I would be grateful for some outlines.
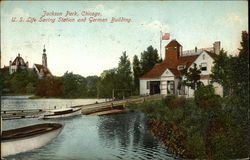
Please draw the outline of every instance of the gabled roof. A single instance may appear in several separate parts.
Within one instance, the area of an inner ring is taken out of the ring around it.
[[[177,62],[174,62],[164,61],[161,63],[157,64],[148,72],[142,76],[141,75],[140,79],[149,78],[160,78],[163,73],[166,69],[168,69],[176,76],[180,76],[181,74],[182,73],[178,70],[177,69],[178,66],[183,65],[187,67],[188,67],[198,58],[200,54],[195,54],[197,55],[181,56],[179,57]],[[204,51],[214,59],[215,59],[217,55],[214,53],[209,52],[204,50]]]
[[[160,77],[162,74],[167,68],[166,64],[163,62],[162,63],[156,64],[154,66],[151,70],[139,78],[160,78]]]
[[[186,65],[184,66],[188,67],[197,59],[199,55],[192,55],[188,56],[180,56],[177,63],[177,66],[182,65]]]
[[[37,69],[39,72],[40,73],[44,75],[45,76],[52,76],[51,71],[50,73],[49,69],[42,65],[38,64],[34,64],[34,65]]]
[[[17,56],[13,62],[10,64],[13,65],[22,66],[27,67],[27,66],[23,58],[19,56]]]
[[[173,68],[167,68],[176,76],[180,76],[181,74],[182,73],[178,70]]]
[[[178,46],[182,46],[179,42],[175,40],[171,40],[166,46],[167,47],[173,47]]]

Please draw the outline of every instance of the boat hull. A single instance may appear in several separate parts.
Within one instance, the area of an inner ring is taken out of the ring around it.
[[[10,140],[12,139],[6,140],[1,140],[1,153],[2,157],[6,157],[7,156],[16,154],[39,148],[45,145],[51,141],[53,139],[58,136],[58,135],[61,131],[63,127],[61,127],[54,130],[36,135],[29,136],[21,138]]]
[[[62,118],[74,116],[83,114],[81,113],[81,109],[78,109],[70,113],[58,115],[45,115],[44,114],[43,119],[51,119]]]

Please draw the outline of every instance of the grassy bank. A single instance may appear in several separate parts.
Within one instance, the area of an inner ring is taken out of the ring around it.
[[[203,98],[196,96],[196,99],[187,99],[179,97],[169,96],[162,100],[158,100],[147,102],[140,104],[130,104],[128,107],[133,110],[143,112],[151,117],[150,119],[151,127],[153,134],[161,139],[171,152],[182,158],[192,159],[196,158],[201,159],[232,159],[248,157],[248,139],[247,116],[247,106],[242,106],[242,100],[238,98],[221,98],[215,95],[201,99]]]

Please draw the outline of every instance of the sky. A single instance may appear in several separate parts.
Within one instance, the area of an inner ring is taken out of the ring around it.
[[[245,30],[248,31],[248,1],[143,1],[138,2],[133,1],[48,1],[1,1],[1,67],[9,65],[9,61],[14,60],[18,53],[29,63],[31,68],[35,62],[37,65],[42,63],[42,52],[45,45],[48,62],[48,67],[54,76],[61,76],[67,71],[84,76],[99,75],[105,70],[117,67],[122,52],[126,51],[131,63],[134,55],[139,55],[151,45],[159,51],[160,49],[160,31],[170,33],[170,40],[166,40],[162,41],[162,54],[164,59],[164,53],[163,49],[172,39],[176,39],[183,47],[183,50],[190,50],[196,48],[202,48],[211,47],[215,41],[220,41],[222,46],[229,54],[236,55],[240,46],[241,36],[241,32]],[[74,19],[74,22],[59,22],[60,18],[66,19],[67,18]],[[19,22],[21,16],[24,21],[35,18],[37,22]],[[111,23],[113,16],[117,20],[123,18],[123,22],[115,22]],[[67,11],[71,12],[71,16],[66,16]],[[43,16],[47,11],[48,15]],[[84,12],[90,13],[87,16]],[[55,19],[53,24],[51,19]],[[79,18],[83,22],[78,22]],[[96,22],[91,22],[94,18]]]

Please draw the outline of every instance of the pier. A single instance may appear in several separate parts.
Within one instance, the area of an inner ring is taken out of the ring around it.
[[[73,108],[81,108],[82,110],[82,114],[85,115],[95,115],[99,116],[111,114],[115,114],[127,112],[126,105],[130,103],[141,103],[147,101],[161,99],[165,96],[163,95],[153,95],[151,96],[146,96],[134,98],[127,98],[129,99],[111,101],[99,103],[89,104],[85,105],[71,106]],[[51,111],[47,109],[28,109],[26,110],[3,110],[1,111],[2,119],[5,120],[17,119],[26,118],[37,118],[46,112]]]

